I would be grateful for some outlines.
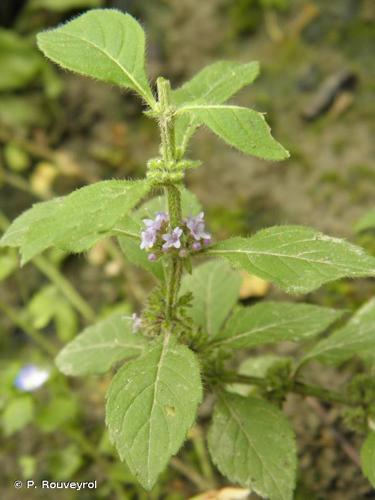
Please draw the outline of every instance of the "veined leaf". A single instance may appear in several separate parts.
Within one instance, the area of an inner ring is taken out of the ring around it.
[[[356,355],[360,355],[374,350],[375,346],[375,297],[360,308],[352,318],[348,321],[346,325],[336,331],[331,335],[314,346],[311,351],[306,354],[300,363],[302,364],[311,359],[317,359],[324,362],[331,363],[340,363]]]
[[[375,489],[375,432],[371,432],[366,438],[361,449],[361,464],[362,470],[364,474],[368,479]]]
[[[143,29],[137,21],[131,16],[112,9],[93,9],[65,24],[55,29],[49,30],[38,34],[37,39],[39,47],[46,56],[61,66],[72,71],[123,87],[129,88],[136,91],[152,107],[156,104],[144,70],[145,52],[145,38]]]
[[[355,228],[356,231],[359,232],[371,229],[375,229],[375,209],[373,209],[362,216],[356,225]]]
[[[251,307],[243,307],[237,310],[229,319],[222,334],[217,338],[217,343],[228,348],[245,348],[259,345],[284,341],[299,342],[314,336],[324,331],[334,322],[341,317],[343,313],[329,308],[306,304],[298,304],[283,302],[270,302],[259,303]]]
[[[107,394],[106,422],[108,426],[111,439],[115,444],[122,460],[125,460],[131,471],[146,489],[151,489],[159,475],[166,466],[171,456],[177,452],[186,437],[186,433],[194,421],[198,404],[202,398],[202,388],[199,367],[196,356],[187,347],[175,344],[168,333],[164,339],[159,341],[139,358],[127,364],[120,369],[113,380]]]
[[[192,306],[189,313],[196,324],[202,327],[205,333],[213,337],[217,335],[224,321],[235,304],[237,302],[242,279],[240,274],[232,269],[230,265],[224,262],[218,261],[211,261],[196,267],[191,275],[185,275],[181,287],[181,294],[188,292],[193,292],[193,297]]]
[[[245,63],[245,64],[227,61],[219,61],[208,66],[202,70],[190,80],[177,89],[172,92],[172,101],[177,107],[187,103],[192,104],[221,104],[234,95],[243,87],[252,83],[259,73],[259,64],[256,62]],[[201,123],[193,117],[188,115],[183,115],[177,118],[175,126],[176,142],[179,146],[190,137]]]
[[[293,226],[276,226],[260,231],[250,238],[232,238],[212,246],[207,252],[212,255],[228,259],[232,264],[271,282],[290,293],[307,293],[330,281],[344,277],[356,277],[375,276],[375,258],[368,255],[359,247],[339,239],[327,236],[308,227]]]
[[[131,210],[148,191],[149,187],[145,181],[133,181],[111,180],[96,183],[80,189],[67,196],[55,199],[51,201],[37,204],[14,221],[0,241],[0,246],[20,246],[23,264],[26,262],[52,245],[75,252],[87,249],[100,239],[106,236],[116,223]]]
[[[232,481],[251,488],[261,496],[273,500],[292,500],[296,473],[296,451],[294,434],[287,419],[277,407],[261,399],[253,397],[244,397],[226,392],[221,392],[214,412],[212,425],[209,431],[208,438],[209,449],[214,462],[222,473]]]
[[[289,157],[289,153],[272,136],[263,114],[251,109],[230,105],[196,104],[183,106],[176,111],[176,117],[187,113],[199,122],[206,125],[223,140],[237,149],[244,153],[266,159],[275,160],[281,160]]]
[[[56,358],[56,365],[63,374],[74,376],[105,373],[117,361],[127,358],[131,358],[140,355],[144,350],[147,343],[140,333],[133,333],[133,322],[131,318],[125,317],[123,313],[114,313],[112,315],[85,329],[71,342],[62,349]]]

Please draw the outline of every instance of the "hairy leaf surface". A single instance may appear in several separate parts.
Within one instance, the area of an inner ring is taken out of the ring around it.
[[[307,304],[298,304],[283,302],[270,302],[259,303],[251,307],[244,307],[237,310],[229,319],[222,334],[218,338],[217,342],[229,348],[243,348],[283,341],[299,342],[323,332],[334,322],[342,316],[342,312],[333,309]]]
[[[181,289],[181,294],[188,292],[193,292],[193,297],[192,306],[189,312],[195,323],[203,328],[204,332],[214,338],[219,332],[221,326],[238,299],[242,279],[240,274],[231,268],[230,264],[220,261],[210,261],[195,268],[192,274],[184,276]]]
[[[375,345],[375,297],[358,310],[347,323],[346,325],[336,331],[331,335],[314,346],[312,350],[306,354],[301,363],[314,358],[327,363],[340,363],[356,355],[366,354],[368,352],[373,352]]]
[[[119,220],[131,210],[147,192],[149,187],[145,181],[133,181],[112,180],[102,181],[82,188],[64,197],[58,198],[51,201],[37,204],[14,221],[0,241],[2,246],[20,246],[23,263],[27,262],[33,257],[53,245],[74,252],[85,250],[107,234]]]
[[[253,397],[244,397],[226,392],[221,392],[214,411],[213,422],[209,431],[208,438],[209,449],[214,462],[222,473],[232,481],[251,488],[261,496],[273,500],[292,500],[296,473],[296,450],[294,433],[287,419],[277,407],[261,399]]]
[[[134,357],[140,355],[144,350],[147,343],[140,333],[133,333],[133,320],[122,313],[116,313],[87,328],[72,341],[63,348],[56,358],[56,365],[62,373],[73,376],[104,373],[116,362],[122,359]]]
[[[172,100],[173,104],[180,106],[187,103],[192,104],[221,104],[234,95],[243,87],[252,83],[259,73],[259,64],[256,62],[245,63],[245,64],[227,61],[219,61],[208,66],[202,70],[190,80],[177,89],[172,92]],[[176,143],[180,145],[189,139],[201,122],[192,116],[186,115],[180,115],[176,121]]]
[[[122,460],[125,460],[131,471],[146,489],[151,489],[160,474],[166,466],[171,456],[177,452],[185,439],[188,430],[194,421],[198,405],[202,398],[202,388],[197,357],[185,346],[176,344],[168,334],[163,340],[159,340],[139,358],[123,366],[115,376],[107,393],[106,419],[111,439],[115,444]]]
[[[251,155],[270,160],[281,160],[289,157],[289,153],[273,138],[263,115],[255,110],[229,105],[199,104],[197,105],[187,105],[181,108],[177,111],[177,115],[185,113],[191,116],[199,122],[205,124],[217,135],[226,142],[245,154]]]
[[[217,244],[210,248],[208,253],[217,257],[221,256],[229,260],[232,264],[271,282],[290,293],[307,293],[317,288],[323,284],[344,277],[354,277],[375,276],[375,258],[368,255],[359,247],[339,239],[327,236],[310,228],[302,226],[276,226],[260,231],[250,238],[232,238]]]
[[[146,102],[152,106],[155,102],[145,72],[145,37],[143,29],[137,21],[131,16],[112,9],[93,9],[65,24],[57,28],[40,33],[37,37],[38,45],[45,55],[56,63],[69,70],[107,82],[134,90],[144,98]]]

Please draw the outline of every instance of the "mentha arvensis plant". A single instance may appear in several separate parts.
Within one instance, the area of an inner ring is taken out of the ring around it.
[[[79,189],[67,196],[36,204],[15,220],[1,240],[1,245],[20,247],[23,264],[52,246],[73,252],[85,252],[102,238],[116,237],[126,259],[154,274],[158,283],[140,314],[129,317],[116,313],[87,328],[60,352],[56,360],[59,369],[68,376],[99,374],[119,366],[109,387],[106,404],[106,424],[112,441],[134,475],[146,489],[151,489],[172,456],[178,452],[197,416],[197,410],[206,393],[214,393],[216,401],[208,434],[208,446],[213,461],[224,476],[272,500],[291,500],[295,486],[297,461],[294,431],[281,409],[288,392],[314,396],[347,407],[346,418],[350,425],[367,436],[361,452],[364,473],[375,484],[375,386],[371,376],[361,374],[339,392],[307,383],[300,378],[303,366],[312,360],[324,363],[339,364],[354,356],[370,358],[375,347],[375,300],[371,300],[345,323],[344,312],[300,302],[261,302],[252,307],[237,306],[242,269],[267,280],[289,293],[305,294],[328,282],[345,277],[375,276],[375,259],[358,247],[303,226],[289,225],[267,228],[251,236],[214,241],[199,201],[182,186],[186,170],[198,167],[200,163],[185,157],[189,140],[198,128],[204,125],[220,138],[243,153],[271,160],[284,160],[289,154],[272,136],[263,113],[226,103],[241,88],[252,83],[258,74],[258,64],[254,62],[244,64],[222,61],[208,66],[179,88],[172,90],[169,81],[161,77],[156,80],[156,93],[151,86],[145,72],[145,36],[142,28],[134,18],[115,10],[92,10],[62,26],[38,35],[38,45],[47,57],[64,68],[136,92],[146,106],[145,113],[160,129],[160,156],[149,161],[146,178],[142,180],[107,180]],[[237,350],[285,341],[302,342],[309,340],[309,347],[301,359],[294,360],[274,357],[259,361],[256,376],[252,357],[235,370],[231,361]],[[314,344],[313,340],[339,321],[340,327]]]

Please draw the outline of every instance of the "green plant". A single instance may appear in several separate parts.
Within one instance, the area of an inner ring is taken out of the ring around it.
[[[142,180],[107,180],[82,188],[67,196],[36,204],[14,221],[1,239],[1,246],[19,247],[24,264],[52,246],[72,253],[85,251],[103,238],[116,237],[127,259],[151,272],[158,282],[147,301],[141,315],[126,316],[117,312],[83,331],[57,355],[56,364],[63,373],[72,376],[103,373],[119,362],[125,361],[113,378],[107,394],[106,421],[111,439],[133,474],[146,489],[151,489],[172,456],[178,451],[194,421],[205,390],[216,394],[216,403],[208,436],[208,445],[213,460],[221,472],[231,480],[250,487],[262,496],[277,500],[291,499],[295,485],[297,459],[294,432],[280,408],[288,392],[309,395],[348,406],[348,413],[361,411],[361,431],[369,433],[362,452],[364,473],[374,484],[374,408],[372,394],[360,389],[369,385],[365,376],[346,391],[338,392],[303,382],[300,376],[301,368],[311,360],[339,364],[356,355],[365,357],[374,345],[375,300],[371,300],[330,336],[318,341],[300,360],[268,358],[260,369],[247,361],[236,372],[227,368],[237,350],[288,340],[295,342],[311,341],[341,319],[345,312],[303,303],[263,302],[249,308],[236,305],[241,279],[237,267],[272,282],[288,293],[297,294],[307,293],[332,280],[348,277],[375,276],[375,259],[356,246],[303,226],[278,226],[263,230],[250,237],[235,237],[215,244],[205,227],[204,214],[197,199],[182,186],[185,171],[200,165],[186,156],[188,142],[198,127],[205,125],[226,142],[244,153],[271,160],[283,160],[289,153],[273,138],[262,114],[256,111],[224,103],[244,86],[250,84],[258,75],[258,63],[219,62],[207,67],[177,90],[172,90],[168,80],[157,78],[157,99],[150,86],[144,69],[145,41],[142,28],[132,17],[113,10],[92,10],[68,23],[38,36],[38,45],[45,55],[64,68],[131,90],[141,97],[147,106],[145,113],[157,122],[161,134],[160,156],[148,162],[147,177]],[[193,268],[192,261],[200,257],[215,258]],[[57,312],[52,309],[45,321],[49,321]],[[141,204],[151,193],[159,195]]]

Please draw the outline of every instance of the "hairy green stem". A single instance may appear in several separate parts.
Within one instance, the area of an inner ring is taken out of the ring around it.
[[[344,393],[339,392],[327,389],[322,387],[309,384],[296,380],[292,380],[287,388],[287,392],[298,394],[304,396],[311,396],[327,402],[343,404],[349,406],[355,406],[359,403],[352,400]],[[255,385],[264,389],[265,391],[272,390],[267,379],[259,377],[244,375],[230,372],[226,372],[220,375],[221,380],[226,383],[234,383],[248,385]]]
[[[157,81],[157,86],[160,110],[159,123],[161,139],[161,153],[165,171],[169,170],[176,160],[174,121],[173,112],[171,108],[171,90],[169,81],[159,77]],[[178,295],[182,273],[182,260],[176,255],[171,258],[167,280],[166,316],[169,320],[173,315],[173,311]],[[165,186],[165,192],[171,229],[178,227],[181,222],[182,216],[180,191],[174,184],[170,183]]]

